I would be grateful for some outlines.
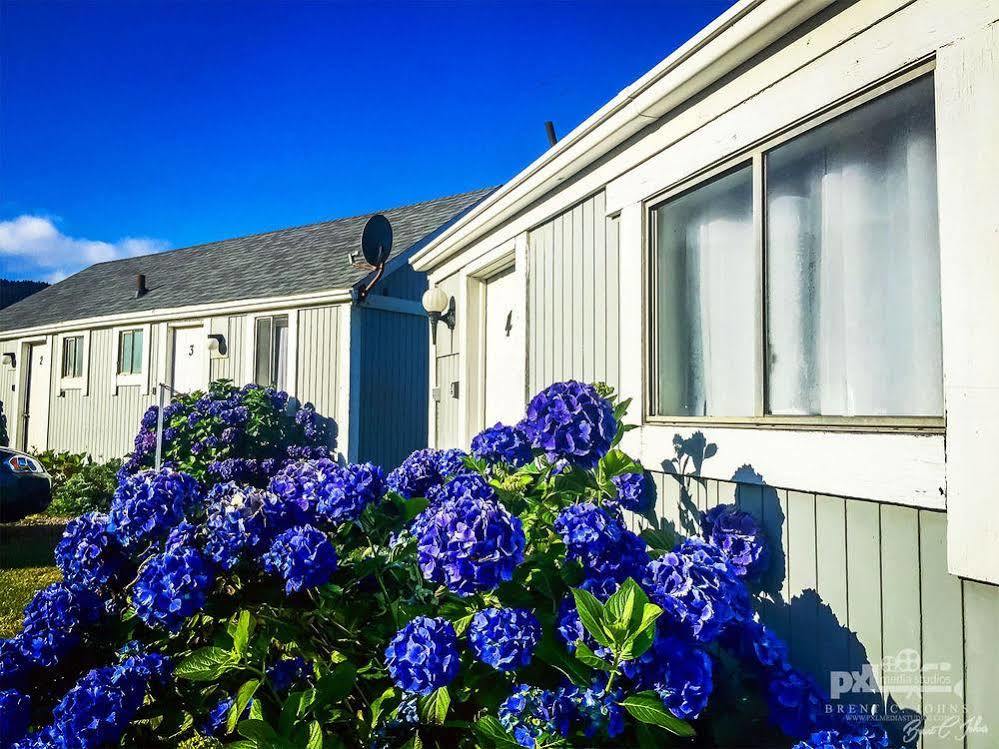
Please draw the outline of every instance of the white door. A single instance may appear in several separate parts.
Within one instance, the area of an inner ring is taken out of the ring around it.
[[[204,388],[204,358],[206,354],[206,342],[203,326],[192,328],[173,328],[173,369],[171,386],[178,392],[187,393]]]
[[[27,452],[41,452],[47,448],[47,435],[51,365],[49,343],[30,345],[28,358],[29,366],[26,381],[26,409],[24,415],[25,437],[21,444]]]
[[[524,416],[524,395],[519,386],[520,378],[516,376],[517,368],[524,366],[524,352],[518,349],[518,331],[522,321],[521,305],[518,296],[517,276],[512,270],[485,282],[485,362],[484,423],[487,427],[499,422],[512,426]]]

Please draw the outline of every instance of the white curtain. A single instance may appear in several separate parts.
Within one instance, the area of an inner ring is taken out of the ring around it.
[[[872,415],[938,415],[943,413],[938,240],[931,81],[917,83],[779,148],[768,157],[767,221],[769,409],[775,414]]]
[[[753,239],[751,171],[745,169],[712,182],[662,207],[657,218],[659,265],[659,395],[657,412],[664,415],[700,416],[705,415],[742,416],[754,414],[758,366],[756,324],[758,309],[755,248]]]

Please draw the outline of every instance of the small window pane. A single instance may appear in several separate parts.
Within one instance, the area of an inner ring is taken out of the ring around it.
[[[143,333],[140,329],[133,332],[132,356],[131,371],[132,374],[141,374],[142,370],[143,346]]]
[[[264,387],[273,386],[271,376],[271,335],[272,321],[270,317],[257,318],[255,325],[255,383]]]
[[[279,390],[286,390],[288,343],[288,317],[276,317],[274,321],[274,349],[272,386]]]
[[[74,337],[63,338],[62,363],[62,367],[61,371],[64,378],[73,378],[82,376],[82,337]]]
[[[130,374],[130,369],[132,358],[132,331],[128,331],[120,333],[119,360],[118,370],[119,374]]]
[[[943,414],[940,289],[932,78],[923,78],[778,147],[767,155],[767,230],[768,410],[775,415],[928,416]]]
[[[653,406],[655,414],[670,416],[750,416],[755,413],[758,376],[757,345],[758,292],[752,209],[752,168],[748,166],[715,179],[666,203],[655,211],[657,270],[655,282],[658,387]]]

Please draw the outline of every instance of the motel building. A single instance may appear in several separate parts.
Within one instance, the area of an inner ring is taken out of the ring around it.
[[[428,429],[432,445],[465,447],[482,427],[518,421],[529,396],[558,380],[605,381],[632,404],[624,447],[654,473],[661,515],[689,533],[700,510],[731,501],[760,518],[779,552],[769,590],[768,621],[790,641],[793,659],[857,709],[887,710],[894,732],[911,746],[993,749],[999,744],[999,497],[994,475],[999,434],[999,3],[993,0],[742,0],[559,141],[552,148],[413,254],[409,262],[431,282],[424,306],[441,316],[430,351]]]

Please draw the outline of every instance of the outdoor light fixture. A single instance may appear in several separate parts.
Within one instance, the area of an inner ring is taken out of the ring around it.
[[[207,338],[207,347],[210,352],[219,354],[221,356],[225,356],[227,353],[227,347],[225,337],[221,334],[209,334]]]
[[[455,311],[456,307],[454,297],[449,297],[447,293],[438,287],[434,287],[423,293],[422,304],[427,313],[431,324],[432,342],[436,347],[437,324],[442,321],[452,331],[455,326]]]
[[[16,366],[16,356],[14,352],[7,352],[2,354],[2,361],[3,365],[9,368],[14,369]]]

